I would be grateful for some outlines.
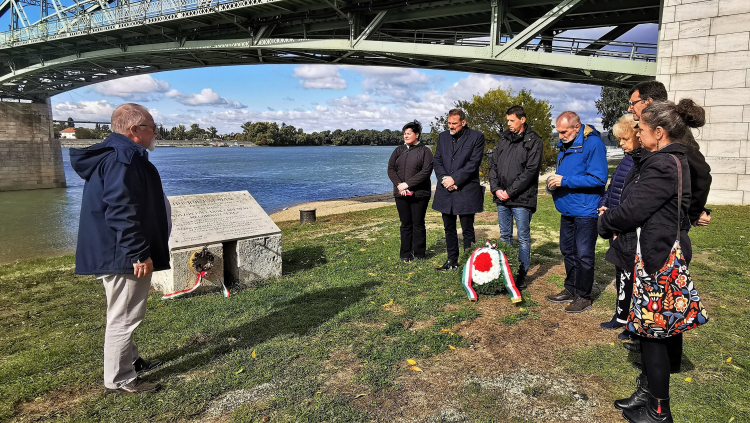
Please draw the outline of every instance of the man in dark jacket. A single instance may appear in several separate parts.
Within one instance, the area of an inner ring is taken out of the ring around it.
[[[132,339],[132,333],[144,318],[152,272],[169,269],[169,223],[166,200],[158,171],[148,160],[148,150],[153,150],[156,127],[148,110],[137,104],[128,103],[117,107],[111,118],[113,133],[102,142],[84,149],[70,149],[72,168],[86,181],[84,185],[76,257],[76,274],[95,275],[103,281],[107,303],[107,321],[104,345],[104,384],[107,391],[129,394],[155,392],[160,385],[138,378],[138,373],[146,370],[153,365],[139,356],[137,348]]]
[[[565,287],[559,294],[547,296],[548,301],[571,304],[566,306],[565,311],[571,313],[578,313],[589,309],[592,303],[591,294],[594,280],[595,246],[597,238],[597,207],[603,193],[608,176],[606,149],[595,128],[581,124],[579,116],[575,112],[565,111],[557,118],[556,127],[560,137],[556,174],[550,177],[547,182],[548,188],[553,191],[553,198],[556,208],[561,214],[560,241],[560,249],[563,256],[566,270]]]
[[[519,248],[520,267],[514,281],[519,289],[526,289],[525,279],[530,263],[530,220],[537,207],[538,182],[543,150],[542,139],[526,123],[526,113],[522,106],[512,106],[506,113],[508,128],[500,136],[490,161],[489,178],[493,201],[497,204],[498,218],[502,241],[512,246],[513,221],[515,218]]]
[[[711,169],[707,163],[691,131],[687,131],[684,139],[677,141],[686,146],[686,155],[690,169],[691,191],[691,202],[688,215],[692,226],[707,226],[711,223],[710,209],[705,208],[712,182]],[[633,86],[630,91],[629,112],[633,113],[634,120],[639,122],[642,111],[650,104],[655,101],[668,101],[668,94],[664,85],[658,81],[645,81]]]
[[[484,152],[485,139],[482,133],[466,126],[466,115],[462,109],[451,109],[448,114],[448,131],[442,132],[439,136],[433,163],[436,177],[438,182],[432,208],[442,213],[447,247],[448,259],[442,266],[437,268],[438,272],[458,268],[459,251],[456,218],[460,218],[463,235],[463,247],[468,250],[475,241],[473,222],[476,213],[483,212],[484,192],[479,179],[479,170]]]

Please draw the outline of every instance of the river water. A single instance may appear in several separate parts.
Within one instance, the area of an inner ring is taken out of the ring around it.
[[[168,196],[217,192],[248,190],[268,214],[292,205],[312,201],[368,195],[389,192],[393,187],[387,176],[387,162],[394,147],[306,147],[238,148],[158,148],[150,154],[150,159],[160,172],[165,192]],[[54,256],[74,252],[75,248],[82,191],[84,183],[70,167],[69,149],[64,148],[62,152],[66,179],[68,188],[9,192],[0,192],[0,215],[3,223],[0,227],[0,264],[33,258]]]

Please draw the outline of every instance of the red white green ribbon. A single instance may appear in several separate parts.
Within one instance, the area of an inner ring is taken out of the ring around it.
[[[504,285],[509,294],[512,303],[517,303],[522,301],[522,296],[520,290],[516,287],[510,267],[507,258],[502,251],[496,250],[492,244],[488,241],[486,247],[481,247],[477,248],[473,251],[464,267],[462,279],[462,284],[470,301],[476,301],[478,297],[476,291],[472,288],[473,280],[473,271],[476,266],[475,259],[479,254],[485,254],[488,248],[499,252],[499,265],[501,269]]]
[[[202,279],[210,272],[206,271],[202,271],[197,274],[197,279],[194,285],[190,288],[169,294],[165,294],[162,298],[162,300],[172,299],[181,297],[190,293],[196,290],[200,286]]]
[[[506,289],[509,293],[510,297],[512,303],[517,303],[522,301],[522,296],[520,291],[515,285],[514,279],[506,257],[502,251],[499,252],[501,259],[501,265],[503,274],[504,282]]]

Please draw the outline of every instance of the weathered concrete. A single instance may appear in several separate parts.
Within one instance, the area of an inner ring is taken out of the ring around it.
[[[202,247],[187,248],[171,250],[170,255],[170,270],[154,272],[151,283],[154,288],[165,294],[171,293],[190,288],[194,285],[197,279],[197,271],[192,267],[191,262],[192,254],[201,251]],[[219,288],[220,289],[225,278],[224,251],[222,244],[211,244],[206,246],[208,250],[214,257],[213,266],[209,273],[204,277],[198,292]]]
[[[248,287],[252,287],[259,281],[280,277],[282,272],[282,257],[281,234],[245,239],[225,243],[225,253],[224,258],[227,271],[227,277],[239,282]]]
[[[66,187],[65,181],[60,144],[54,137],[52,126],[50,99],[43,103],[0,102],[0,167],[0,191],[21,190]]]
[[[660,29],[656,79],[664,83],[672,100],[677,101],[683,98],[690,98],[705,108],[707,113],[707,126],[693,132],[712,170],[713,181],[708,201],[712,204],[727,204],[750,205],[750,0],[665,0]]]

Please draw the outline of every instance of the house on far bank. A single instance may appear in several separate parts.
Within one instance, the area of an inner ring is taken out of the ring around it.
[[[75,128],[67,128],[60,131],[60,139],[76,139],[75,130]]]

